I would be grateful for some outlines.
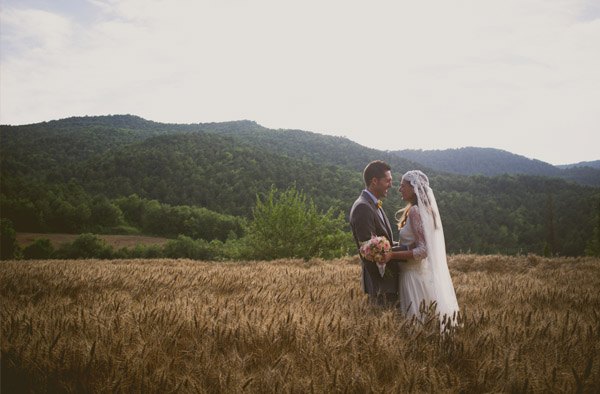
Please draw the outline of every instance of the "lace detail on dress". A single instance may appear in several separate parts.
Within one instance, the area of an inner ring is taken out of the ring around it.
[[[414,242],[417,246],[412,250],[413,254],[413,258],[416,260],[422,260],[426,258],[428,254],[427,251],[427,246],[425,238],[423,224],[420,213],[418,209],[411,209],[408,215],[408,222],[410,222],[406,224],[411,226],[413,233],[415,237]]]
[[[424,233],[424,227],[419,209],[416,206],[409,210],[406,220],[405,225],[401,228],[399,233],[400,237],[400,243],[407,246],[416,245],[412,250],[414,260],[420,261],[424,259],[428,256],[426,239]]]

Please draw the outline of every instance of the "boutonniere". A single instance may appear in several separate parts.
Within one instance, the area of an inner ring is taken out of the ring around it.
[[[381,209],[381,208],[383,204],[382,200],[378,200],[377,203],[377,208],[380,209]]]

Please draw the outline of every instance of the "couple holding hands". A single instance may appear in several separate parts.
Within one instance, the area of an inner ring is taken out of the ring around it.
[[[386,197],[392,185],[391,167],[387,163],[378,160],[368,164],[363,173],[366,188],[354,203],[350,212],[350,223],[354,238],[359,248],[374,237],[385,237],[393,248],[380,257],[385,266],[385,270],[380,270],[375,262],[369,260],[361,253],[362,277],[362,286],[372,303],[377,305],[398,307],[402,314],[422,320],[429,308],[434,306],[442,321],[445,316],[454,321],[459,309],[447,262],[442,224],[435,198],[426,175],[418,170],[409,171],[402,176],[399,192],[407,205],[396,213],[399,241],[395,243],[392,226],[381,206],[381,200]]]

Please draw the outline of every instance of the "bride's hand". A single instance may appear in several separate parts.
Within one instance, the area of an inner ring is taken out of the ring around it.
[[[386,265],[392,258],[392,252],[391,251],[384,254],[384,259],[383,261]]]

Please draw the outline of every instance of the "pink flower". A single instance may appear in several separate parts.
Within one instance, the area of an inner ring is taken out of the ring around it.
[[[386,237],[380,236],[372,236],[371,239],[362,243],[359,251],[362,257],[369,261],[380,263],[383,261],[385,254],[391,250],[390,244]]]

